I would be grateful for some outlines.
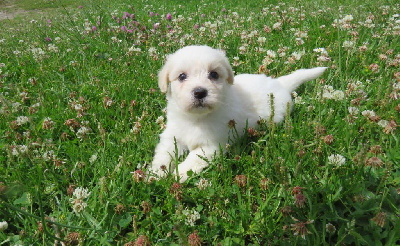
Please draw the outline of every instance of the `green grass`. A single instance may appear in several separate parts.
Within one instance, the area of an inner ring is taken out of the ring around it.
[[[138,245],[142,239],[153,245],[190,245],[195,237],[205,245],[394,245],[400,244],[400,155],[399,136],[400,86],[399,5],[393,1],[377,2],[320,1],[316,4],[293,1],[284,4],[277,1],[228,2],[194,1],[143,1],[131,3],[115,0],[78,3],[71,1],[42,1],[43,5],[19,3],[18,8],[39,8],[46,13],[43,17],[29,16],[0,21],[0,220],[8,223],[8,229],[0,229],[0,244],[23,245],[53,244],[58,240],[70,245]],[[172,177],[149,183],[140,180],[131,172],[146,171],[162,129],[155,121],[164,114],[165,98],[157,89],[157,73],[164,61],[165,55],[189,44],[205,44],[224,49],[236,73],[258,73],[269,49],[278,54],[261,69],[271,76],[280,76],[296,69],[327,65],[329,69],[322,77],[299,88],[294,110],[283,124],[260,127],[257,136],[246,135],[230,148],[227,154],[215,156],[207,170],[178,186]],[[325,48],[329,61],[322,61],[315,48]],[[90,194],[79,198],[73,192],[85,187]],[[346,159],[342,164],[329,161],[333,154]],[[130,17],[123,20],[124,12],[135,15],[134,22]],[[298,60],[291,58],[294,52],[303,54]],[[166,13],[172,13],[173,21],[165,20]],[[210,184],[200,190],[198,181]],[[352,15],[352,20],[342,23],[347,15]],[[274,23],[281,23],[281,29],[273,29]],[[332,86],[336,92],[327,92],[327,86]],[[260,37],[266,37],[265,44],[258,41]],[[299,40],[299,31],[307,33]],[[374,111],[375,116],[366,114],[367,110]],[[351,115],[349,106],[358,112]],[[153,46],[156,52],[148,54]],[[124,31],[123,25],[133,32]],[[335,19],[342,21],[335,26]]]
[[[3,0],[1,1],[0,2],[0,6],[7,7],[24,9],[25,10],[39,10],[50,9],[64,7],[73,5],[82,4],[83,2],[84,1],[63,0],[38,0],[34,1],[24,0]]]

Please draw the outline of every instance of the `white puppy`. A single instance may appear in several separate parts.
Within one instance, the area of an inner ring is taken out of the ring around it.
[[[317,78],[325,71],[325,67],[298,70],[289,75],[274,79],[263,75],[242,74],[235,77],[228,60],[223,52],[206,46],[187,46],[168,56],[166,63],[159,74],[159,86],[162,92],[167,94],[167,121],[166,128],[160,136],[160,141],[155,150],[155,154],[150,171],[160,177],[166,176],[166,172],[171,171],[180,178],[180,182],[184,182],[188,177],[187,173],[190,169],[195,173],[199,173],[208,165],[207,160],[209,160],[225,146],[232,137],[232,123],[235,122],[236,129],[239,136],[243,134],[246,127],[256,127],[257,121],[261,119],[270,120],[272,107],[273,111],[273,121],[277,123],[284,119],[288,108],[292,103],[291,93],[304,82]],[[175,169],[175,157],[181,156],[187,149],[189,152],[188,157]],[[271,106],[271,93],[273,97],[274,106]]]

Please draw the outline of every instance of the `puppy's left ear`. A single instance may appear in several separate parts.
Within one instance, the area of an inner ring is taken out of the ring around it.
[[[158,84],[160,89],[162,93],[166,93],[168,89],[169,78],[170,68],[170,62],[169,64],[168,60],[161,70],[158,75]]]
[[[228,77],[227,80],[229,84],[233,84],[234,80],[234,74],[232,69],[228,63],[228,67],[227,69],[228,73]]]
[[[227,82],[230,84],[233,84],[234,80],[234,74],[229,62],[228,57],[227,59],[226,55],[225,51],[224,51],[220,49],[219,48],[220,56],[221,54],[224,58],[223,59],[223,63],[226,70],[228,74]]]

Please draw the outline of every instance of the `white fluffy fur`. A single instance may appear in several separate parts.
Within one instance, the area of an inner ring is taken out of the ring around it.
[[[166,63],[159,74],[159,87],[167,96],[167,123],[166,128],[160,136],[160,142],[157,146],[151,168],[152,173],[162,178],[169,170],[180,177],[180,182],[184,182],[188,178],[187,173],[190,169],[195,173],[201,172],[208,164],[206,160],[210,160],[213,156],[226,146],[232,131],[227,123],[233,119],[236,123],[236,129],[239,134],[243,134],[246,127],[256,127],[258,120],[263,119],[269,120],[271,113],[271,94],[273,94],[274,102],[274,122],[278,123],[284,119],[287,111],[288,104],[292,104],[291,92],[304,82],[317,78],[325,71],[325,67],[298,70],[289,75],[274,79],[263,75],[242,74],[234,77],[233,73],[228,60],[222,51],[205,46],[187,46],[168,56]],[[183,162],[178,165],[178,174],[176,174],[175,157],[183,154],[186,149],[190,152]],[[193,92],[197,87],[207,91],[207,96],[201,99],[196,99]],[[210,72],[218,73],[218,79],[210,78]],[[183,80],[178,77],[184,73],[187,77]]]

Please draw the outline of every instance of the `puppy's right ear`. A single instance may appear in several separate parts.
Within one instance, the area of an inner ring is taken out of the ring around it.
[[[169,78],[170,68],[170,62],[169,64],[168,60],[161,70],[158,75],[158,84],[160,89],[162,93],[166,93],[168,89]]]

